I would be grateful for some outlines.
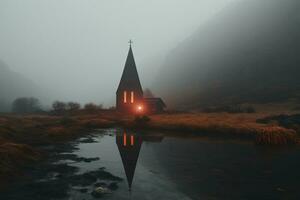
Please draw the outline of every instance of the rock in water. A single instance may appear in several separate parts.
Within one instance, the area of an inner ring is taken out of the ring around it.
[[[92,193],[91,193],[93,197],[98,198],[102,197],[104,195],[113,193],[111,192],[112,191],[107,188],[101,187],[97,187],[97,189],[96,187]]]

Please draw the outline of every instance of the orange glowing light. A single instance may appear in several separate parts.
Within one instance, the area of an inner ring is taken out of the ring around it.
[[[126,133],[124,133],[123,138],[123,145],[126,146],[127,140],[126,142],[127,136],[126,138]]]
[[[134,103],[134,93],[135,92],[131,91],[131,103]]]
[[[143,108],[140,104],[137,108],[137,109],[140,113],[143,109]]]
[[[132,135],[130,136],[131,142],[131,146],[135,145],[134,144],[134,136]]]
[[[123,95],[123,99],[124,103],[127,103],[127,91],[124,91]]]

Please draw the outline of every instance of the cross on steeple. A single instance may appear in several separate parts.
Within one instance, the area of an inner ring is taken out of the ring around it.
[[[130,39],[128,43],[130,44],[130,47],[133,43],[134,42]]]

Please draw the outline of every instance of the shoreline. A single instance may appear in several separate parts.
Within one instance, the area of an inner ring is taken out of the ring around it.
[[[133,116],[127,116],[114,112],[102,112],[104,113],[82,114],[76,114],[60,116],[48,115],[0,115],[0,158],[0,183],[6,181],[22,174],[22,169],[28,166],[33,165],[41,160],[45,157],[46,152],[41,153],[38,147],[41,145],[63,143],[85,135],[87,131],[99,128],[108,128],[121,127],[127,129],[146,131],[153,130],[170,132],[174,132],[178,135],[191,134],[196,136],[215,137],[229,137],[239,139],[245,139],[253,142],[259,145],[265,145],[278,146],[299,144],[299,136],[295,130],[282,127],[272,121],[272,123],[256,123],[257,119],[261,119],[269,115],[263,114],[232,114],[216,113],[212,114],[202,113],[172,114],[151,115],[147,121],[139,121]]]
[[[166,114],[150,116],[151,120],[146,123],[141,125],[134,123],[134,121],[127,122],[123,125],[128,128],[135,128],[143,130],[172,131],[172,132],[191,133],[195,135],[216,136],[222,136],[252,140],[251,141],[260,145],[274,145],[272,146],[286,145],[299,144],[299,136],[295,130],[282,127],[277,124],[271,123],[269,124],[257,123],[256,120],[266,117],[265,115],[245,114],[227,114],[223,113],[213,114],[202,113],[200,114],[186,114],[164,115]]]

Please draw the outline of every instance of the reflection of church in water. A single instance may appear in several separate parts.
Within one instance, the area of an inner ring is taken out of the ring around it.
[[[147,136],[143,135],[143,136],[135,134],[128,134],[125,132],[121,135],[117,135],[116,137],[116,141],[120,154],[125,172],[129,188],[130,191],[132,189],[131,188],[135,171],[140,151],[143,141],[152,142],[161,142],[163,138],[162,136]]]

